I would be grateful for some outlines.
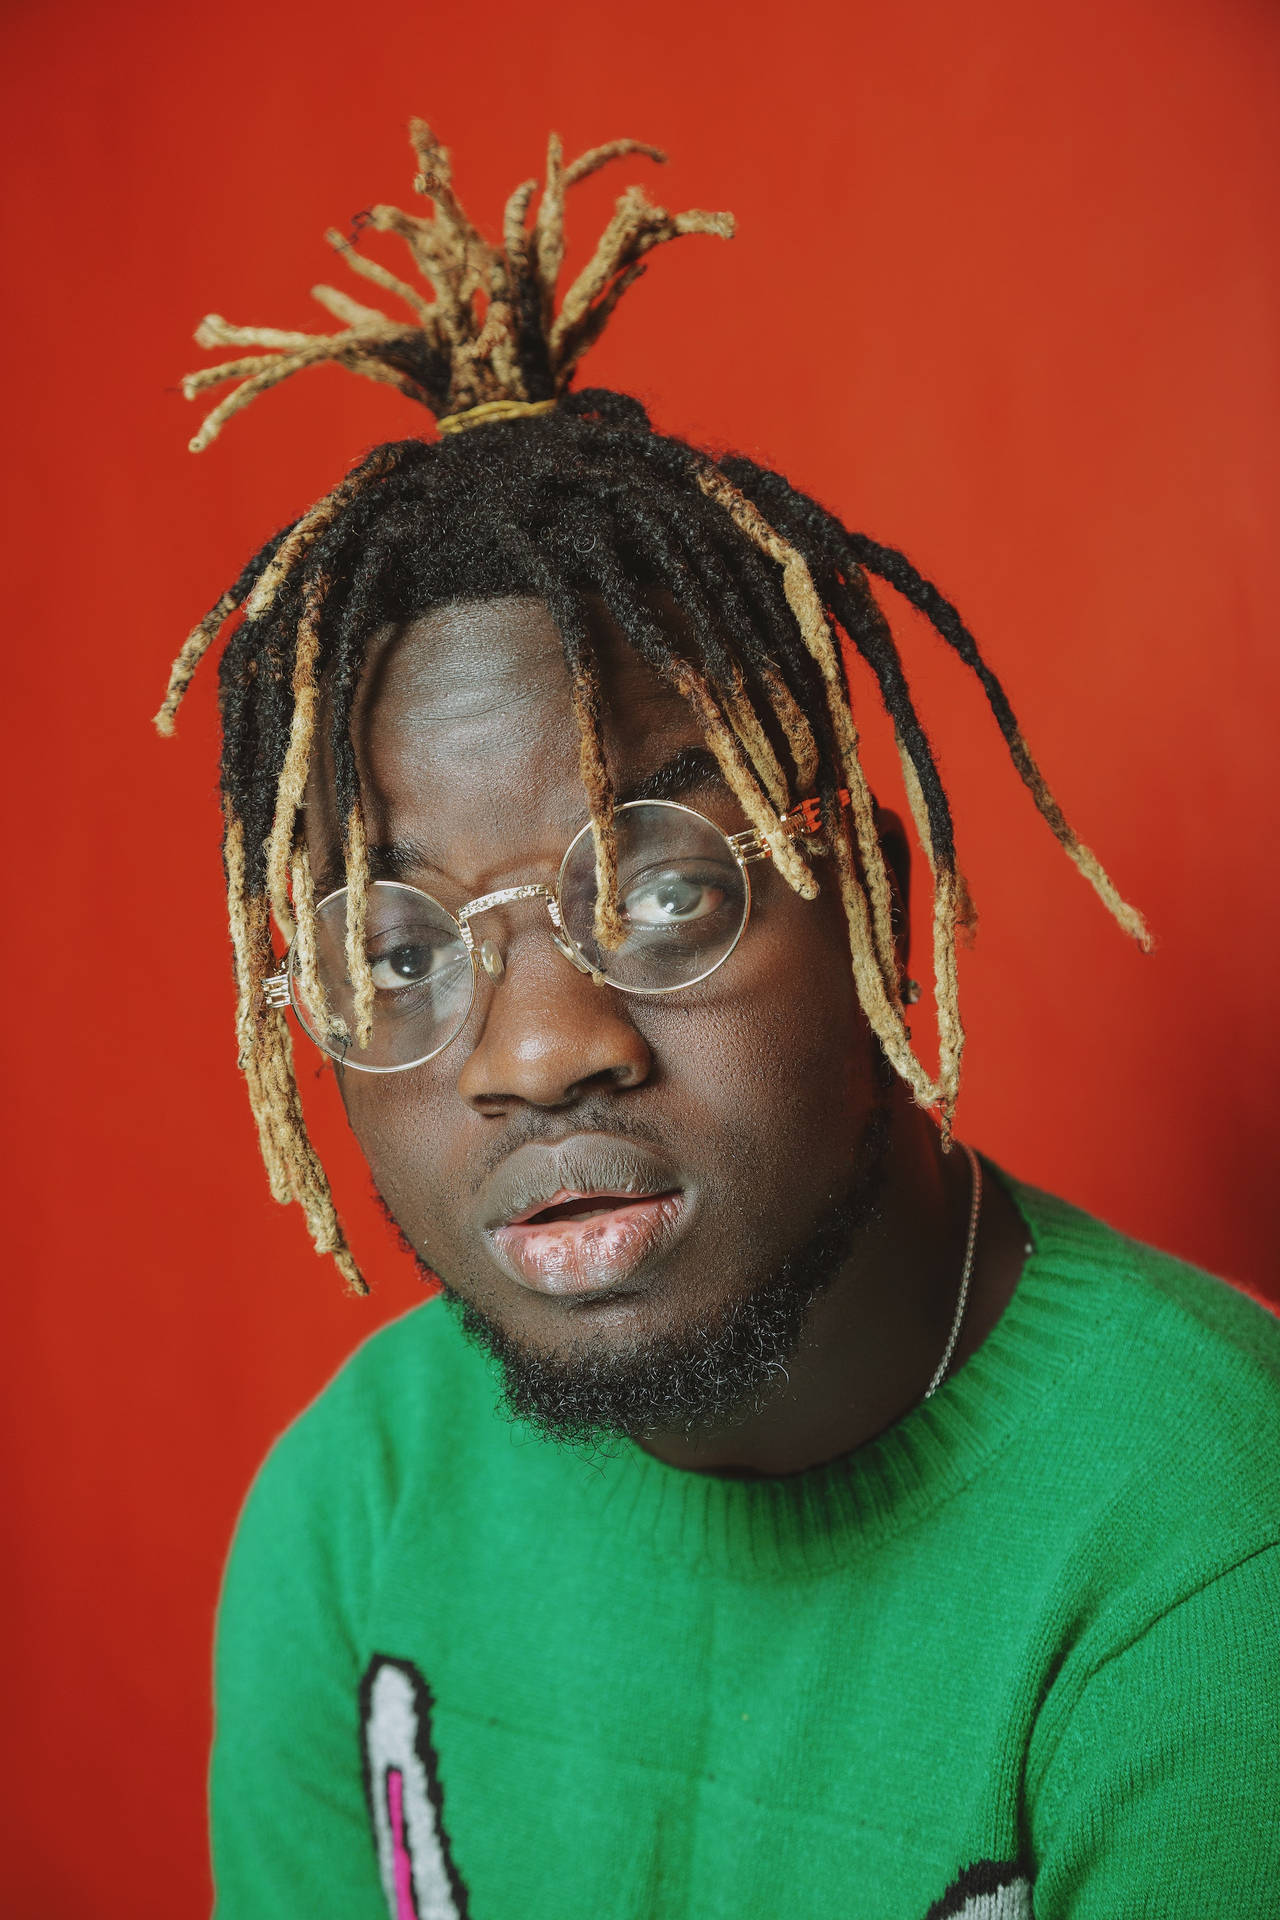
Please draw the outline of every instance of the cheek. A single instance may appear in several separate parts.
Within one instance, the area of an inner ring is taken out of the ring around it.
[[[760,936],[748,953],[745,941],[732,991],[703,1011],[690,1006],[683,1033],[673,1018],[653,1040],[669,1079],[667,1109],[681,1133],[680,1145],[695,1159],[713,1203],[700,1262],[723,1267],[724,1278],[774,1268],[779,1256],[806,1242],[832,1203],[846,1196],[861,1164],[867,1124],[884,1095],[879,1049],[858,1006],[839,903],[810,903],[795,901],[747,934]]]
[[[450,1100],[464,1114],[453,1087],[453,1075],[437,1061],[399,1075],[368,1075],[349,1070],[337,1076],[347,1118],[379,1191],[403,1229],[416,1237],[421,1216],[433,1207],[436,1190],[449,1187],[448,1157],[455,1129],[449,1126]]]
[[[699,1005],[691,996],[651,1019],[654,1050],[695,1107],[711,1150],[721,1141],[726,1155],[740,1152],[749,1142],[755,1163],[773,1169],[767,1182],[776,1205],[781,1187],[799,1176],[801,1194],[845,1164],[859,1137],[861,1120],[879,1093],[879,1051],[856,999],[842,908],[828,892],[809,904],[783,891],[776,879],[724,973],[724,986]]]

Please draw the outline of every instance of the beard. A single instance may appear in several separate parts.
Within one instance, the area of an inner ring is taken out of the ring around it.
[[[663,1335],[604,1350],[588,1341],[572,1342],[552,1354],[530,1348],[440,1279],[441,1290],[467,1338],[498,1365],[501,1384],[500,1411],[559,1443],[596,1448],[619,1439],[635,1440],[660,1431],[690,1435],[741,1424],[787,1381],[787,1363],[800,1345],[810,1307],[841,1273],[866,1227],[878,1217],[890,1131],[887,1107],[874,1108],[859,1144],[848,1189],[826,1208],[808,1238],[782,1256],[771,1273],[745,1294]]]

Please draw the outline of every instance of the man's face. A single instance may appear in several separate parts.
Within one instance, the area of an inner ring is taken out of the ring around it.
[[[745,1303],[814,1284],[813,1261],[845,1259],[841,1229],[865,1182],[871,1116],[884,1101],[875,1048],[856,1003],[835,877],[821,862],[819,900],[802,902],[768,865],[753,866],[751,922],[730,959],[704,982],[669,996],[635,997],[595,983],[555,949],[544,904],[527,899],[485,913],[473,931],[495,942],[506,964],[498,982],[481,972],[468,1025],[437,1057],[400,1074],[340,1073],[347,1113],[385,1203],[405,1238],[510,1356],[571,1375],[675,1363],[739,1320]],[[564,850],[586,820],[577,731],[560,641],[545,606],[530,599],[454,603],[414,622],[374,648],[354,719],[376,876],[398,878],[431,893],[452,911],[481,894],[531,881],[553,884]],[[685,704],[600,620],[597,637],[605,691],[607,753],[620,798],[705,745]],[[733,833],[748,824],[722,782],[705,778],[672,794]],[[308,826],[320,866],[334,823],[313,799]],[[644,1427],[634,1410],[618,1424]]]

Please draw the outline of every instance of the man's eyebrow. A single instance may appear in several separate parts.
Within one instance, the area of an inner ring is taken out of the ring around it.
[[[679,749],[651,773],[625,787],[618,795],[619,804],[644,800],[674,800],[711,784],[725,785],[724,777],[714,755],[706,748],[685,746]]]
[[[435,849],[409,835],[371,846],[369,854],[370,872],[371,878],[398,881],[409,875],[426,871],[437,871]]]
[[[410,836],[370,846],[368,856],[370,879],[400,881],[411,875],[434,869],[433,851]],[[314,885],[317,901],[348,884],[340,852],[334,848],[327,856],[315,877]]]

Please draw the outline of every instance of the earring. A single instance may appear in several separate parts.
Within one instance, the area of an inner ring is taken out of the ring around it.
[[[902,982],[901,995],[904,1005],[916,1005],[921,999],[920,982],[905,976]]]

